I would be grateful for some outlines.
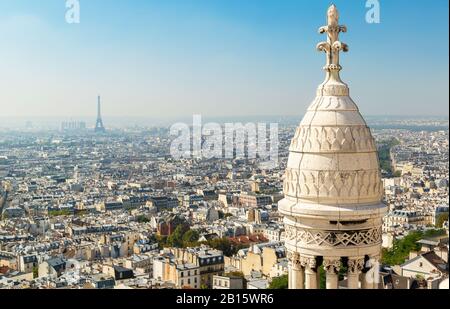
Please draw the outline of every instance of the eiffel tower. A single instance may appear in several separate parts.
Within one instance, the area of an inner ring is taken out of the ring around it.
[[[105,133],[106,131],[104,126],[103,123],[101,115],[101,99],[99,95],[98,98],[98,108],[96,124],[95,128],[95,132],[98,133]]]

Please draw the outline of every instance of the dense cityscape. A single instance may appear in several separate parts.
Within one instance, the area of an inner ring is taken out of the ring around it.
[[[289,147],[297,125],[279,125],[279,165],[272,169],[262,169],[257,159],[173,159],[168,149],[173,138],[166,127],[118,129],[95,133],[83,123],[62,123],[60,130],[44,131],[29,124],[23,129],[1,129],[0,134],[0,287],[9,289],[94,288],[138,289],[250,289],[287,288],[288,259],[285,245],[285,226],[278,210],[278,203],[283,197],[283,183]],[[384,200],[389,208],[383,224],[383,254],[379,271],[379,289],[435,289],[448,285],[448,254],[449,172],[448,167],[449,143],[448,120],[409,120],[407,129],[395,122],[375,117],[373,134],[377,142],[385,192]],[[340,274],[339,286],[345,287],[346,275]]]
[[[0,113],[0,290],[9,290],[12,305],[38,306],[38,300],[57,307],[98,301],[101,306],[191,306],[195,308],[219,305],[271,305],[279,307],[334,307],[338,304],[381,307],[398,300],[401,306],[427,306],[442,299],[437,294],[449,290],[449,201],[448,30],[448,2],[359,0],[351,1],[218,1],[113,1],[54,0],[48,1],[0,1],[1,70]],[[381,290],[405,290],[406,296],[389,296]],[[94,289],[95,297],[74,297],[73,293],[86,293]],[[20,290],[40,295],[21,297],[13,294]],[[380,290],[380,297],[370,293],[364,290]],[[411,42],[420,42],[420,48],[411,48]],[[429,290],[426,296],[413,290]]]

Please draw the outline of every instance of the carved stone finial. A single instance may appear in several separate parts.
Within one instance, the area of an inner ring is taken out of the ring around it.
[[[339,41],[339,35],[342,31],[344,34],[347,30],[346,26],[339,25],[339,13],[336,6],[333,3],[328,10],[327,15],[327,25],[318,29],[320,34],[327,33],[328,38],[326,42],[322,42],[317,45],[317,49],[326,53],[327,57],[327,62],[324,70],[330,73],[335,72],[339,72],[342,68],[339,61],[339,56],[340,52],[348,52],[348,45]],[[338,73],[335,78],[340,81]]]
[[[339,17],[339,13],[336,6],[333,4],[329,7],[328,12],[328,25],[338,25]]]

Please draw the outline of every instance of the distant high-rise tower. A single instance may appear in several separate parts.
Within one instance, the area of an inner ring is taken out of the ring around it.
[[[106,131],[104,127],[101,115],[101,99],[99,95],[98,98],[98,110],[96,123],[95,132],[98,133],[103,133]]]

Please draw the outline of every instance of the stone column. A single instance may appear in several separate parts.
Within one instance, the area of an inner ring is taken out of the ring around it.
[[[366,266],[366,270],[361,276],[361,281],[362,289],[377,289],[378,287],[378,283],[380,279],[379,276],[379,269],[377,269],[379,266],[379,258],[381,258],[377,256],[372,256],[374,257],[371,257]]]
[[[370,279],[367,277],[370,277],[370,273],[368,272],[363,272],[361,275],[360,279],[361,283],[361,289],[373,289],[374,287],[373,281],[367,281],[369,280],[373,280],[371,277]]]
[[[305,288],[308,289],[319,289],[317,277],[318,276],[317,269],[317,262],[315,257],[302,257],[301,260],[302,265],[305,265]]]
[[[292,262],[289,256],[289,252],[288,254],[288,289],[294,289],[293,284],[293,269]]]
[[[289,261],[289,289],[304,289],[304,269],[301,264],[300,257],[301,256],[297,253],[293,254],[292,253],[288,255]]]
[[[301,267],[295,267],[294,265],[293,272],[293,280],[292,285],[293,283],[293,289],[304,289],[305,287],[304,282],[305,278],[304,273],[304,269]]]
[[[337,258],[324,258],[324,260],[323,265],[326,272],[326,288],[329,289],[338,289],[339,276],[338,275],[339,271],[341,267],[341,262],[340,258],[336,257]]]
[[[351,289],[359,289],[359,281],[360,275],[362,271],[364,268],[365,261],[364,257],[352,257],[348,259],[348,274],[347,272],[348,288]]]
[[[305,278],[304,269],[301,264],[300,259],[300,257],[297,258],[299,259],[294,260],[293,269],[295,275],[294,276],[294,281],[293,283],[295,287],[295,289],[304,289],[305,287]]]

